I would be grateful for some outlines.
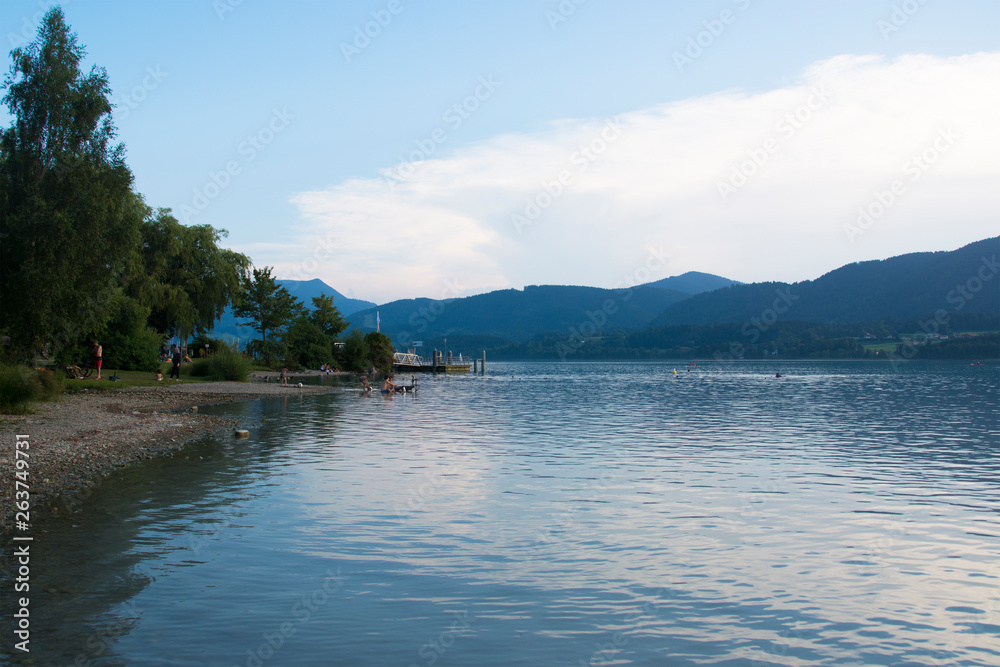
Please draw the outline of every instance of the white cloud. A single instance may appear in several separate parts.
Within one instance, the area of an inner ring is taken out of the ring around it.
[[[797,280],[815,277],[844,263],[920,250],[947,249],[997,233],[995,212],[1000,209],[1000,131],[994,119],[1000,104],[1000,53],[983,53],[953,58],[908,55],[889,62],[875,56],[842,56],[810,66],[795,84],[755,94],[732,91],[625,113],[615,119],[559,120],[543,133],[503,135],[415,165],[405,182],[385,177],[353,180],[293,197],[303,222],[289,237],[300,248],[269,260],[283,277],[321,277],[333,286],[379,301],[418,296],[454,296],[454,283],[470,293],[498,287],[543,283],[613,286],[646,262],[649,247],[664,249],[672,258],[657,278],[697,269],[741,280]],[[878,195],[897,182],[897,193],[883,214],[849,240],[844,227],[857,222],[859,206],[878,212]],[[545,184],[557,182],[562,171],[565,183],[559,196],[546,195]],[[924,154],[935,161],[922,167],[911,159]],[[730,180],[741,165],[748,176]],[[720,182],[734,188],[720,195]]]

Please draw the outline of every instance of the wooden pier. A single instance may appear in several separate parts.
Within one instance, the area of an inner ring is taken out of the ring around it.
[[[437,350],[433,350],[431,360],[425,360],[419,355],[411,352],[405,353],[394,353],[393,370],[398,373],[417,372],[450,373],[466,373],[479,371],[481,375],[485,373],[485,350],[481,359],[474,359],[471,363],[455,360],[451,353],[446,355]]]

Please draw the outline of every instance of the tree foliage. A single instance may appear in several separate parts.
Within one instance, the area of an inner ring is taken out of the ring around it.
[[[108,369],[154,371],[159,367],[159,350],[163,342],[163,337],[147,324],[150,309],[120,292],[112,299],[109,310],[111,317],[97,336],[103,347],[104,367]]]
[[[284,338],[286,345],[286,364],[291,367],[303,367],[313,369],[317,369],[324,364],[334,362],[333,339],[324,333],[320,327],[310,320],[309,316],[301,316],[290,326]]]
[[[137,247],[142,210],[131,189],[133,177],[124,160],[124,146],[112,143],[116,133],[111,121],[110,89],[106,72],[94,66],[86,76],[80,69],[85,52],[65,22],[62,10],[56,6],[46,13],[34,42],[11,53],[13,63],[5,79],[3,100],[13,118],[13,125],[3,131],[0,148],[0,326],[8,332],[14,345],[25,349],[48,341],[60,347],[94,330],[102,319],[128,262]]]
[[[359,372],[363,371],[369,367],[370,363],[369,349],[364,336],[359,329],[356,328],[351,330],[345,340],[342,353],[344,370],[355,372]]]
[[[227,235],[226,230],[217,230],[209,225],[184,226],[171,215],[169,209],[160,209],[154,214],[148,212],[141,226],[141,254],[136,272],[128,280],[129,294],[150,308],[150,324],[158,331],[183,338],[210,331],[225,309],[239,294],[250,267],[250,259],[244,255],[218,246],[218,241]]]
[[[385,335],[379,332],[370,332],[363,338],[368,349],[368,356],[371,364],[379,371],[385,373],[391,372],[392,368],[394,352],[391,340]]]
[[[310,321],[319,327],[325,335],[335,339],[347,328],[348,324],[334,304],[333,297],[322,293],[320,296],[311,298],[314,308],[309,315]]]
[[[268,365],[273,355],[275,340],[295,318],[303,314],[303,305],[282,286],[278,284],[275,278],[271,275],[272,267],[252,268],[252,275],[243,277],[243,288],[240,300],[234,307],[233,311],[236,317],[251,320],[240,325],[250,326],[261,335],[259,348]],[[272,341],[268,340],[268,333],[272,334]]]

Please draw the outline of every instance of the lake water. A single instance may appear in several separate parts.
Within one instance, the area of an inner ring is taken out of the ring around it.
[[[173,457],[138,466],[101,485],[77,514],[36,526],[31,567],[32,663],[6,652],[0,661],[42,665],[402,665],[1000,665],[1000,447],[997,364],[913,362],[896,368],[869,362],[704,363],[634,363],[491,363],[486,376],[422,376],[418,395],[365,397],[356,392],[266,400],[203,410],[236,415],[253,430],[249,441],[205,439]],[[10,559],[5,562],[3,647],[11,649]]]

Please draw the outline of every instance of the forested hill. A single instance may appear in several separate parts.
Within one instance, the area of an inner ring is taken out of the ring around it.
[[[355,326],[367,330],[374,330],[377,310],[380,319],[382,332],[390,336],[398,348],[425,337],[471,334],[497,336],[515,341],[525,341],[540,332],[582,330],[590,333],[618,328],[633,330],[647,327],[654,318],[670,305],[691,296],[685,293],[647,286],[616,290],[576,286],[526,286],[523,291],[510,289],[450,300],[414,299],[396,301],[356,313],[347,319]]]
[[[656,327],[689,324],[705,324],[715,322],[746,322],[770,316],[772,309],[781,320],[808,322],[850,322],[892,319],[927,318],[940,310],[946,313],[997,313],[1000,309],[1000,236],[973,243],[953,251],[913,253],[887,259],[849,264],[813,280],[796,283],[761,283],[738,285],[697,295],[669,307],[651,323]]]
[[[715,275],[696,271],[690,271],[683,274],[644,284],[648,286],[669,289],[694,295],[715,290],[737,284],[736,281]]]
[[[372,302],[346,297],[319,279],[305,280],[279,279],[278,283],[287,289],[291,295],[299,299],[308,307],[312,307],[312,298],[324,295],[334,297],[334,304],[344,317],[358,311],[374,307],[376,304]]]

